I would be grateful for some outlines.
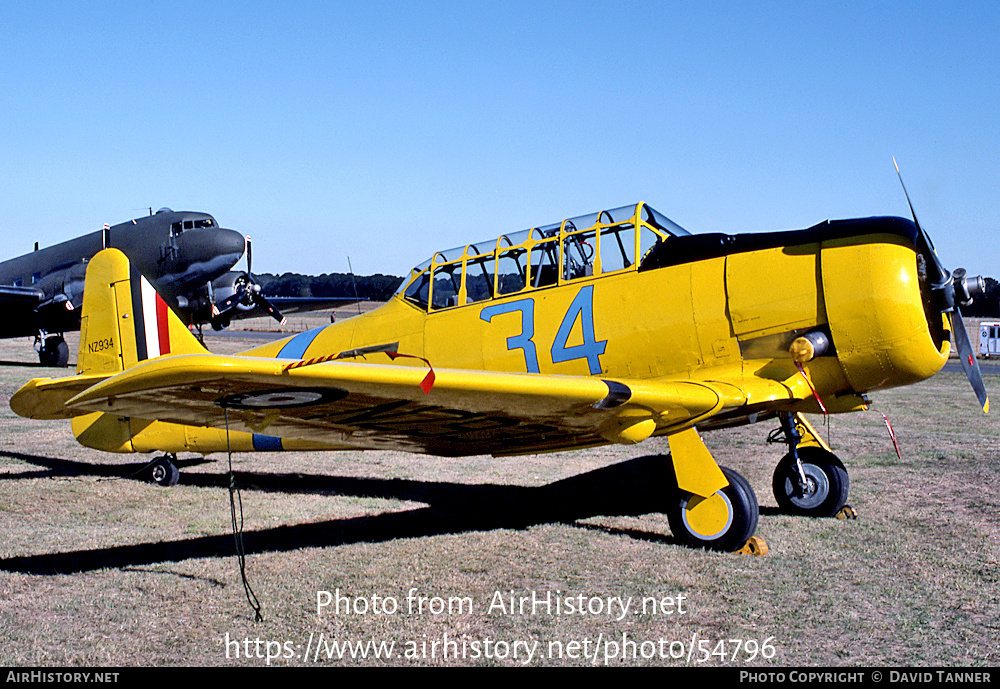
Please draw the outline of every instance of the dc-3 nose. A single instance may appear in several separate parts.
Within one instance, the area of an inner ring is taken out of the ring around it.
[[[245,236],[241,233],[234,230],[220,228],[218,232],[220,236],[216,240],[218,252],[222,255],[235,257],[233,263],[237,262],[243,255],[246,250],[247,241]]]
[[[241,259],[246,249],[246,238],[240,233],[234,230],[219,228],[187,231],[180,238],[180,243],[182,248],[181,255],[185,257],[189,265],[198,264],[206,267],[211,266],[209,272],[221,274],[227,271]]]

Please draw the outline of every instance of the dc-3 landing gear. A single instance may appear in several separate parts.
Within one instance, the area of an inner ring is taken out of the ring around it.
[[[48,336],[44,333],[40,333],[36,338],[36,349],[39,355],[40,365],[48,367],[66,367],[69,359],[69,348],[62,335],[54,335]]]
[[[780,417],[784,439],[790,450],[779,462],[773,475],[773,491],[779,507],[784,511],[793,514],[816,517],[831,517],[841,511],[847,503],[849,491],[849,479],[847,471],[842,462],[830,450],[811,426],[800,414],[782,413]]]
[[[168,487],[176,485],[179,480],[179,469],[175,463],[177,457],[172,454],[166,454],[155,458],[148,468],[149,476],[150,480],[160,486]]]

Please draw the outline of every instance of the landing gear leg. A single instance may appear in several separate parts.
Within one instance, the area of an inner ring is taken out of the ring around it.
[[[168,487],[176,485],[179,480],[179,470],[175,463],[177,457],[172,454],[165,454],[155,459],[151,465],[149,471],[150,479],[158,485]]]
[[[806,421],[796,414],[781,412],[780,417],[789,452],[779,461],[773,476],[773,491],[779,507],[788,513],[816,517],[833,517],[846,505],[849,493],[849,479],[847,471],[840,459],[825,447],[819,444],[799,445],[802,440],[799,424],[818,442],[818,437]]]

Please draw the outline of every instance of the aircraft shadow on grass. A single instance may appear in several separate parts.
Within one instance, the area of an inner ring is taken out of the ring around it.
[[[246,491],[331,494],[413,501],[428,505],[406,511],[244,531],[243,542],[246,554],[255,554],[433,536],[499,529],[521,529],[544,523],[566,523],[597,516],[635,516],[660,511],[665,495],[662,487],[672,480],[670,462],[659,456],[644,456],[537,487],[448,483],[394,479],[362,478],[317,475],[234,472],[236,485]],[[0,559],[0,570],[42,575],[77,573],[107,568],[120,568],[205,557],[227,557],[235,555],[233,533],[183,539],[4,558]],[[123,479],[144,474],[145,463],[101,465],[12,452],[0,454],[34,464],[42,469],[4,475],[5,480],[17,479],[95,476],[107,479]],[[228,474],[194,474],[188,471],[181,476],[185,485],[224,489],[230,484]],[[672,536],[652,531],[576,524],[583,527],[666,543],[678,543]],[[178,460],[178,466],[193,466],[210,460]],[[151,485],[149,490],[164,490]]]
[[[0,366],[5,368],[9,367],[39,369],[39,364],[35,362],[17,361],[11,360],[0,360]],[[75,367],[75,362],[68,362],[67,366]]]

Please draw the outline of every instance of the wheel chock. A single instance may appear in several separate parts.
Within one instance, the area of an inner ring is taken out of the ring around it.
[[[848,505],[844,505],[835,515],[836,519],[847,520],[856,520],[858,517],[857,513],[852,506]]]
[[[768,555],[769,549],[763,538],[753,536],[736,552],[740,554],[748,554],[758,556]]]

